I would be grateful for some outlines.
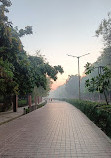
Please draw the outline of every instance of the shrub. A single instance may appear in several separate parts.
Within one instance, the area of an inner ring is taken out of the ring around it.
[[[46,101],[45,101],[42,103],[37,105],[37,108],[41,108],[43,106],[48,102]]]
[[[20,99],[22,100],[18,100],[18,107],[22,107],[27,106],[27,100],[25,99]]]
[[[88,101],[79,100],[71,99],[64,99],[64,100],[73,105],[79,109],[91,120],[99,127],[110,137],[111,137],[111,105],[104,105],[101,103],[94,102]]]

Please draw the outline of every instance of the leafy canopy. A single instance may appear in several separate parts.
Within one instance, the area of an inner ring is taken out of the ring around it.
[[[41,55],[33,56],[28,56],[23,48],[23,45],[20,38],[24,36],[24,35],[28,35],[33,33],[32,28],[32,26],[26,26],[25,29],[20,29],[19,31],[18,27],[13,27],[12,22],[9,22],[8,18],[5,14],[9,12],[7,8],[11,6],[12,5],[10,0],[0,0],[0,74],[4,75],[1,79],[0,83],[1,81],[0,93],[3,95],[7,94],[10,95],[15,94],[18,92],[20,94],[25,94],[32,93],[33,90],[35,86],[39,87],[42,86],[45,90],[47,86],[47,76],[48,76],[54,80],[58,79],[57,78],[57,74],[58,72],[63,73],[63,68],[59,65],[54,67],[50,65],[45,60]]]
[[[87,75],[91,73],[92,73],[92,70],[93,72],[95,68],[99,69],[98,70],[100,69],[100,71],[97,72],[101,72],[96,76],[94,76],[90,79],[87,79],[85,83],[86,87],[87,87],[89,92],[94,92],[96,91],[100,93],[103,93],[105,97],[106,102],[108,105],[107,95],[105,94],[109,91],[110,87],[111,71],[111,70],[106,67],[101,66],[97,67],[94,67],[89,63],[87,63],[85,67],[86,69],[86,73],[85,71],[86,75]]]

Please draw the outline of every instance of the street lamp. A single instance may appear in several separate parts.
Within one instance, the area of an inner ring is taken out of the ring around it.
[[[86,53],[88,54],[85,54],[81,56],[75,56],[71,55],[67,54],[67,55],[75,58],[76,57],[78,60],[78,72],[79,84],[79,100],[81,98],[80,93],[80,72],[79,61],[80,57],[86,56],[87,55],[91,53]]]

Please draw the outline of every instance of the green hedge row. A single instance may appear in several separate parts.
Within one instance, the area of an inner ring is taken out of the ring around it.
[[[47,102],[46,99],[45,101],[37,105],[37,109],[42,107],[43,105],[44,107]]]
[[[27,99],[20,99],[22,100],[18,100],[18,107],[22,107],[27,106]]]
[[[111,105],[104,105],[96,102],[86,101],[81,100],[69,99],[64,99],[64,101],[66,101],[71,104],[78,108],[79,109],[91,120],[99,127],[111,138]]]
[[[45,101],[37,105],[34,105],[30,107],[24,108],[24,114],[26,114],[40,108],[44,106],[45,106],[46,102],[47,103],[46,99]]]

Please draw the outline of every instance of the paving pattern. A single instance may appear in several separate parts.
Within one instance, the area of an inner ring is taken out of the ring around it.
[[[73,106],[67,103],[63,102],[55,101],[51,101],[53,102],[47,104],[47,105],[28,114],[18,118],[17,119],[7,123],[0,126],[0,158],[111,158],[111,142],[109,138],[97,127],[82,113],[77,109]]]
[[[23,107],[20,108],[19,109],[18,107],[17,112],[13,112],[13,110],[12,110],[5,112],[0,112],[0,125],[6,122],[10,122],[9,121],[14,119],[23,115]]]

